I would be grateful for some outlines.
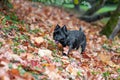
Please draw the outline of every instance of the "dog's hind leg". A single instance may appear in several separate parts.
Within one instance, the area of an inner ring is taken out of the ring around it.
[[[81,53],[82,54],[85,50],[86,44],[82,44],[84,45],[81,45],[82,50]]]
[[[82,49],[81,53],[83,53],[85,51],[86,45],[86,37],[84,37],[84,39],[80,44]]]

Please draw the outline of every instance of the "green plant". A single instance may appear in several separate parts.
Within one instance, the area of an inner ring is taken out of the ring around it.
[[[15,40],[13,46],[19,46],[17,45],[21,44],[16,41]]]
[[[28,40],[30,38],[26,35],[20,35],[19,38],[21,40]]]
[[[13,51],[16,55],[18,50],[17,48],[13,48]]]
[[[10,0],[2,0],[3,4],[4,7],[5,5],[9,8],[13,8],[12,3],[11,5]]]
[[[12,13],[8,15],[5,15],[5,17],[6,21],[10,21],[15,24],[17,24],[19,22],[18,17],[14,14],[16,13]]]
[[[9,62],[8,66],[11,70],[13,67],[12,65],[14,64],[10,63]]]
[[[92,71],[91,73],[94,75],[98,74],[99,72]]]
[[[24,53],[25,51],[26,50],[20,49],[19,48],[18,53]]]
[[[81,76],[81,72],[80,69],[77,73],[78,76]]]
[[[117,72],[120,74],[120,68],[116,70],[118,71]]]
[[[71,0],[31,0],[35,2],[40,2],[45,4],[48,5],[54,4],[55,5],[59,6],[64,4],[65,3],[71,3]]]
[[[24,74],[26,71],[20,66],[18,66],[18,69],[20,73],[20,75],[24,75]]]
[[[108,71],[103,73],[103,77],[108,78],[106,77],[110,76],[110,73]]]
[[[35,29],[33,30],[29,30],[29,32],[35,34],[42,31],[39,30],[41,29]],[[28,29],[28,28],[27,27],[27,29]]]
[[[6,35],[13,30],[14,30],[18,31],[18,27],[14,25],[10,25],[10,26],[2,28],[2,30]]]
[[[4,18],[2,21],[2,25],[5,25],[6,24],[6,20],[8,19]]]
[[[1,41],[0,44],[0,49],[2,47],[3,43]]]
[[[56,57],[56,58],[53,59],[54,62],[62,62],[61,59]]]
[[[11,25],[10,28],[10,30],[14,30],[18,31],[19,29],[17,26],[13,25]]]
[[[24,53],[25,51],[26,50],[15,48],[13,48],[13,51],[14,53],[19,55],[20,53]]]
[[[19,39],[18,35],[17,37],[16,35],[14,38],[14,41],[18,41]]]

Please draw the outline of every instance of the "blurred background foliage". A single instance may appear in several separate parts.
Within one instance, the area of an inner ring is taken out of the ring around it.
[[[107,22],[113,21],[112,22],[112,23],[116,24],[112,26],[112,25],[106,25],[107,28],[106,29],[103,34],[107,35],[109,38],[110,33],[111,33],[118,22],[119,18],[118,20],[120,12],[119,8],[120,10],[120,0],[30,0],[28,1],[39,2],[46,5],[46,6],[49,5],[54,6],[63,7],[70,10],[73,15],[77,13],[78,13],[78,18],[81,20],[83,20],[87,22],[94,22],[99,21],[97,20],[104,22],[102,23],[107,24]],[[0,8],[6,9],[10,10],[8,9],[12,8],[12,6],[10,2],[13,0],[0,0]],[[113,17],[112,16],[116,19],[114,20],[111,18],[109,17]],[[108,34],[105,33],[108,32]],[[115,15],[116,17],[114,17]],[[107,27],[109,26],[109,28]]]

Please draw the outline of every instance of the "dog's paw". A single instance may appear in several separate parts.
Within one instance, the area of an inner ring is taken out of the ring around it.
[[[86,54],[86,52],[84,51],[82,52],[80,53],[82,54]]]
[[[66,53],[62,53],[63,56],[67,56],[67,54]]]
[[[68,53],[69,47],[64,47],[63,50],[63,54],[62,52],[63,56],[68,56]]]

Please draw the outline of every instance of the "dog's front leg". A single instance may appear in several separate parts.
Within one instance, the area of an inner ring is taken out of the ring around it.
[[[71,47],[70,45],[68,49],[66,46],[63,50],[62,54],[64,55],[62,56],[69,56],[69,54],[72,49],[72,44]]]
[[[62,55],[64,56],[68,56],[67,55],[64,51],[64,48],[62,51]]]
[[[68,53],[67,51],[67,56],[69,56],[69,54],[73,47],[71,44],[69,47]]]

